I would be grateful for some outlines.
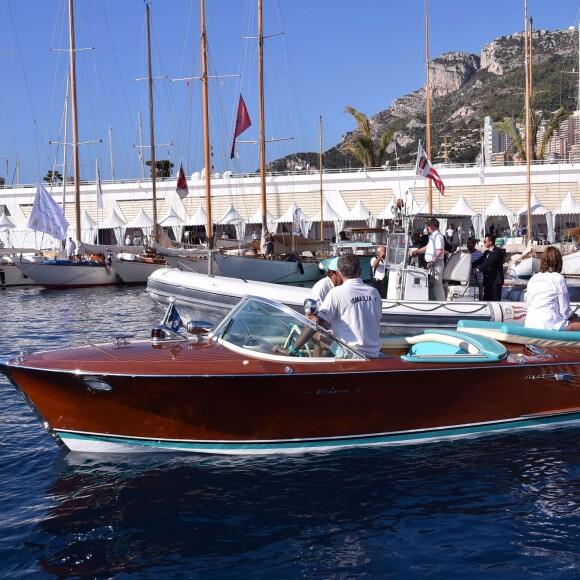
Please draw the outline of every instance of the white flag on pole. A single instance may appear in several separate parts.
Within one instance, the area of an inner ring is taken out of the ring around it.
[[[96,194],[97,208],[99,209],[104,209],[103,196],[99,169],[97,164],[96,171]]]
[[[61,241],[66,239],[66,235],[69,224],[65,217],[62,209],[55,201],[42,184],[38,184],[33,207],[28,219],[27,227],[36,231],[45,233]]]

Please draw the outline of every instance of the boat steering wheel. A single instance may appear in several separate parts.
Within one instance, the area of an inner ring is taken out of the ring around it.
[[[300,328],[294,323],[290,325],[290,330],[287,338],[284,344],[284,348],[287,349],[292,346],[301,333]],[[307,354],[307,356],[312,357],[311,348],[305,343],[300,350],[304,350]]]

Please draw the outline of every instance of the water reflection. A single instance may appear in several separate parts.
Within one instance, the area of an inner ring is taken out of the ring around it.
[[[161,574],[197,573],[214,578],[250,570],[259,576],[363,575],[408,574],[424,571],[462,575],[466,562],[508,574],[517,573],[524,566],[535,571],[564,570],[579,563],[575,554],[578,520],[577,468],[579,455],[575,443],[580,429],[567,430],[569,446],[562,447],[562,430],[535,434],[493,436],[477,440],[408,447],[361,450],[303,457],[217,458],[194,456],[120,456],[98,457],[68,454],[57,462],[58,476],[48,493],[52,506],[37,532],[49,540],[39,560],[45,572],[58,575],[112,575],[123,570],[129,575],[153,570]]]

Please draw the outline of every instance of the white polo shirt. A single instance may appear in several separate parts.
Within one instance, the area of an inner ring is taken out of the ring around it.
[[[375,358],[379,356],[381,346],[380,337],[380,322],[382,314],[382,302],[379,292],[374,288],[364,283],[360,278],[345,280],[341,286],[334,287],[326,296],[319,311],[318,316],[330,324],[334,335],[369,358]]]
[[[310,294],[311,298],[317,301],[318,306],[320,307],[324,299],[330,290],[334,288],[334,284],[328,276],[326,276],[318,281],[312,288]]]
[[[426,249],[425,254],[425,258],[426,262],[430,262],[434,261],[434,257],[438,249],[440,249],[441,253],[439,258],[436,263],[438,264],[443,262],[444,257],[444,253],[445,241],[443,234],[437,228],[433,233],[429,235],[429,240]]]

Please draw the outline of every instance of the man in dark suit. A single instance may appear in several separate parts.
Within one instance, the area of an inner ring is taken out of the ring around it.
[[[472,263],[472,267],[478,269],[483,275],[484,300],[489,301],[501,301],[501,294],[504,277],[503,267],[505,256],[504,250],[495,246],[495,236],[492,234],[486,234],[484,241],[484,245],[486,250],[481,257]]]

